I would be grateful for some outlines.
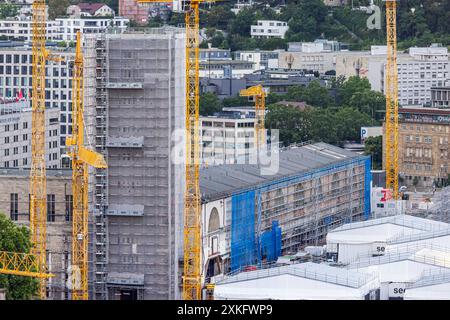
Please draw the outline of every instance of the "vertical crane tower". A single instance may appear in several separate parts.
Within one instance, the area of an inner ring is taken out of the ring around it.
[[[32,58],[33,58],[32,71],[32,161],[30,183],[30,229],[32,249],[32,254],[36,256],[38,268],[42,273],[47,269],[46,262],[46,243],[47,239],[46,224],[46,170],[45,145],[45,67],[48,54],[46,50],[46,9],[45,0],[34,0],[32,7],[33,11],[32,20]],[[39,291],[41,299],[46,299],[46,278],[40,278],[40,287]]]
[[[396,7],[397,5],[396,0],[385,0],[386,4],[386,24],[387,46],[386,82],[386,94],[385,148],[386,189],[391,189],[393,197],[396,201],[398,198],[399,189],[398,182],[398,108],[398,75],[397,62]]]
[[[84,147],[84,62],[81,44],[81,33],[77,32],[77,38],[76,51],[73,72],[73,111],[72,113],[73,125],[72,135],[66,139],[66,144],[70,149],[70,155],[72,158],[72,180],[73,202],[72,243],[72,300],[88,300],[88,191],[88,165],[98,168],[107,168],[106,162],[103,156]]]
[[[261,147],[266,144],[265,123],[265,98],[266,94],[262,86],[258,85],[259,86],[254,86],[240,91],[240,96],[249,97],[253,97],[255,102],[255,143],[258,153],[258,157]]]
[[[206,0],[138,0],[139,3],[176,3],[180,5],[179,9],[185,13],[186,43],[185,51],[186,55],[186,117],[185,121],[186,125],[186,165],[184,201],[184,254],[183,287],[183,300],[201,300],[201,211],[199,177],[199,165],[200,161],[199,142],[199,46],[199,7],[200,3],[214,2]]]

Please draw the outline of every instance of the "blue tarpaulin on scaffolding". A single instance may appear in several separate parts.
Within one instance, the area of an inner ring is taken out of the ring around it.
[[[242,267],[255,264],[257,259],[256,254],[255,223],[255,191],[250,191],[248,192],[232,196],[232,217],[231,240],[231,271],[237,270]]]
[[[267,262],[276,261],[281,254],[281,229],[278,224],[278,221],[272,221],[272,226],[271,230],[262,233],[260,239],[260,244],[261,248],[259,258],[259,260],[265,259]]]

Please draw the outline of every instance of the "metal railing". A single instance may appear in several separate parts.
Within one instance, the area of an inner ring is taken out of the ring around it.
[[[344,269],[337,269],[335,270],[341,273],[347,272],[347,275],[342,275],[332,272],[328,273],[323,271],[310,270],[306,267],[298,267],[302,264],[298,264],[294,265],[254,270],[256,271],[243,272],[230,276],[224,276],[215,278],[217,284],[225,284],[245,281],[271,277],[286,275],[292,275],[313,280],[324,282],[355,288],[359,288],[372,281],[377,279],[375,274],[355,274],[354,272],[350,272]]]

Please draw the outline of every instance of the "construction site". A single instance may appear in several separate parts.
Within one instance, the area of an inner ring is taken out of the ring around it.
[[[450,210],[448,205],[450,188],[445,188],[434,196],[434,204],[425,210],[393,215],[375,219],[371,207],[372,177],[372,158],[322,142],[292,145],[272,151],[277,163],[276,173],[266,175],[259,155],[272,147],[265,127],[266,93],[261,85],[242,90],[239,96],[250,98],[255,108],[254,135],[248,137],[258,154],[256,163],[231,163],[210,166],[202,162],[200,149],[199,102],[199,6],[208,0],[176,1],[175,10],[185,15],[185,28],[165,27],[116,32],[113,28],[102,34],[84,34],[78,30],[76,45],[62,56],[46,46],[46,8],[44,0],[33,0],[33,13],[31,110],[15,112],[11,106],[2,105],[0,118],[18,113],[21,117],[7,122],[24,123],[31,111],[31,122],[22,130],[30,129],[30,158],[28,168],[0,168],[0,212],[10,214],[11,220],[30,229],[31,252],[0,251],[0,274],[36,278],[40,288],[34,299],[49,300],[191,300],[214,299],[338,299],[375,300],[424,298],[423,288],[433,286],[450,287]],[[398,114],[396,20],[396,0],[387,0],[386,5],[387,35],[385,140],[383,150],[387,198],[396,210],[401,200],[398,177]],[[64,139],[68,168],[56,168],[60,156],[59,135],[53,135],[57,112],[45,105],[46,66],[63,63],[71,68],[72,83],[71,128]],[[227,121],[223,127],[211,127],[211,136],[221,135],[227,143]],[[432,296],[438,299],[450,299],[441,289]],[[48,158],[53,147],[58,149],[58,156]],[[137,0],[141,4],[158,2],[151,0]]]

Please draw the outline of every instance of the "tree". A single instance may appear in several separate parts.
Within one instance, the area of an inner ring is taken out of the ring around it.
[[[339,99],[339,104],[344,105],[350,105],[350,101],[353,95],[359,92],[366,92],[371,90],[371,86],[369,81],[365,78],[361,78],[357,76],[351,76],[347,81],[343,82],[338,91]]]
[[[0,251],[16,252],[25,253],[29,253],[30,248],[29,233],[28,229],[24,227],[20,227],[15,224],[3,214],[0,214]],[[0,275],[0,288],[6,289],[6,298],[9,300],[20,300],[29,299],[36,295],[38,291],[38,282],[35,278],[9,275]]]
[[[382,169],[382,136],[378,136],[376,137],[369,137],[365,140],[364,153],[366,155],[370,155],[372,159],[373,169],[376,170]]]
[[[247,106],[251,106],[255,104],[246,97],[237,96],[235,97],[224,98],[222,102],[224,107],[232,107]]]
[[[310,122],[308,118],[309,114],[300,110],[300,109],[290,106],[283,106],[274,104],[267,107],[268,111],[265,124],[267,129],[275,129],[279,130],[279,140],[286,146],[295,143],[306,141],[309,139],[310,126]]]
[[[361,127],[374,125],[373,119],[365,113],[362,113],[356,109],[351,107],[340,107],[335,114],[335,118],[336,128],[338,135],[338,142],[351,141],[358,141],[360,138],[360,131]]]
[[[48,1],[49,11],[48,9],[49,14],[49,18],[50,20],[54,20],[56,18],[61,16],[65,16],[67,12],[67,8],[71,5],[69,0],[50,0]]]
[[[200,102],[199,109],[200,115],[205,116],[210,116],[215,114],[213,113],[220,112],[222,109],[222,104],[221,102],[215,94],[211,93],[205,93],[200,96],[200,99],[199,104]]]
[[[3,19],[11,17],[15,17],[18,13],[19,11],[19,7],[15,5],[7,3],[3,3],[1,4],[0,5],[0,19]]]

